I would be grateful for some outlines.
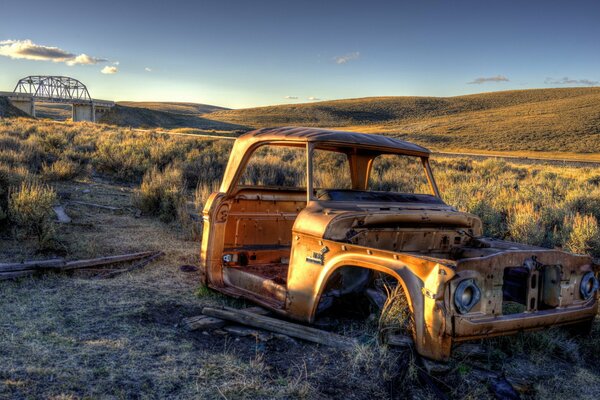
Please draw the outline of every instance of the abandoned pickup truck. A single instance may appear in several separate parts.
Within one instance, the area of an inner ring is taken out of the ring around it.
[[[415,144],[384,136],[310,128],[259,129],[243,135],[235,141],[219,192],[213,193],[205,204],[201,260],[202,279],[206,285],[228,295],[247,299],[284,316],[309,323],[341,297],[366,291],[383,275],[398,282],[403,289],[412,314],[412,335],[418,354],[442,361],[449,357],[454,343],[552,326],[571,325],[580,330],[589,329],[598,309],[596,266],[590,257],[483,237],[481,220],[477,216],[456,210],[442,200],[429,163],[430,151]]]

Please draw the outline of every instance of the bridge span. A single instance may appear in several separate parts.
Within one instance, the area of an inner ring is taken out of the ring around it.
[[[0,92],[0,95],[8,98],[12,105],[30,115],[36,117],[36,112],[35,103],[49,103],[72,104],[72,117],[73,121],[85,121],[96,122],[97,115],[106,112],[116,104],[112,101],[92,99],[87,88],[83,83],[73,78],[62,76],[29,76],[19,80],[13,92]]]

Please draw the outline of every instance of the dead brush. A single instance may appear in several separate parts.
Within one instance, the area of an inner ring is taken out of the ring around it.
[[[52,207],[57,199],[56,193],[53,189],[46,185],[35,182],[22,182],[20,187],[11,189],[9,196],[8,213],[10,221],[13,223],[18,233],[25,236],[30,235],[34,235],[38,241],[38,244],[43,247],[50,243],[54,238],[54,228],[51,218],[53,212]]]
[[[401,285],[397,284],[393,285],[385,284],[384,287],[387,297],[381,312],[378,325],[379,339],[380,343],[385,343],[388,335],[395,334],[401,334],[410,336],[412,338],[414,323],[414,319],[409,307],[409,303],[405,293]]]
[[[133,199],[134,206],[138,208],[144,213],[150,215],[156,215],[164,222],[171,222],[177,219],[182,208],[185,208],[185,186],[182,180],[181,170],[175,167],[171,166],[162,171],[155,167],[145,174],[141,186],[135,193]]]
[[[78,175],[80,167],[79,163],[66,159],[60,159],[50,164],[44,164],[42,168],[41,174],[42,178],[46,181],[63,181],[72,179]]]

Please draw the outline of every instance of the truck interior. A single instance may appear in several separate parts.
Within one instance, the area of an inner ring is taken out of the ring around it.
[[[306,147],[295,147],[263,145],[251,155],[228,202],[229,206],[224,234],[223,253],[223,278],[226,284],[244,291],[246,295],[254,294],[262,298],[274,299],[279,305],[285,301],[288,272],[292,240],[292,229],[297,216],[307,206],[306,157]],[[371,169],[371,180],[362,177],[361,181],[369,183],[368,187],[357,188],[351,175],[350,156],[345,152],[315,149],[312,156],[313,186],[313,196],[315,200],[354,202],[422,202],[434,204],[444,204],[440,198],[429,194],[415,194],[407,191],[427,187],[427,179],[422,176],[419,183],[409,182],[400,187],[408,193],[395,193],[388,190],[398,188],[388,181],[395,177],[381,176],[379,163],[389,163],[388,155],[376,156]],[[425,175],[421,161],[418,157],[411,157],[420,174]],[[274,167],[275,162],[279,166],[284,165],[283,170]]]

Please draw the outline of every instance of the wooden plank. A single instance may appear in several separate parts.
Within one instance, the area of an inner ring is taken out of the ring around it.
[[[182,322],[183,326],[189,331],[202,330],[212,330],[220,328],[226,325],[227,322],[223,319],[211,317],[205,315],[201,315],[183,319]]]
[[[219,318],[266,330],[325,345],[343,349],[350,349],[357,345],[357,341],[343,336],[309,327],[265,316],[255,314],[242,310],[235,309],[227,307],[220,308],[204,307],[203,314],[213,317]]]
[[[0,273],[0,281],[3,280],[7,280],[19,278],[21,277],[33,275],[36,271],[34,270],[25,270],[21,271],[9,272],[4,272]]]
[[[414,345],[413,340],[410,336],[406,335],[396,334],[389,334],[386,338],[385,343],[390,346],[401,347],[410,347]]]
[[[56,259],[44,260],[38,260],[28,261],[20,263],[8,263],[0,264],[0,272],[10,272],[28,270],[38,269],[55,268],[62,268],[65,264],[65,260],[61,258]]]
[[[143,258],[151,258],[148,262],[162,254],[162,252],[142,252],[91,259],[71,261],[67,262],[63,259],[39,260],[30,261],[19,263],[8,263],[0,264],[0,274],[13,273],[21,271],[40,271],[47,270],[62,271],[85,268],[112,264],[114,263],[137,260]],[[13,277],[27,275],[26,273],[21,275],[4,275]],[[138,265],[133,267],[139,267]]]
[[[111,264],[120,262],[131,261],[143,258],[148,257],[155,254],[157,252],[148,251],[150,252],[143,252],[112,256],[90,259],[80,260],[67,262],[63,268],[60,268],[64,270],[69,270],[88,267]]]
[[[199,315],[183,319],[182,323],[186,329],[190,331],[199,330],[212,330],[220,328],[224,326],[228,322],[223,319],[213,317],[209,317],[205,315]],[[253,313],[260,315],[264,315],[269,314],[269,311],[257,306],[254,306],[243,309],[245,311]]]
[[[112,271],[108,271],[98,277],[105,278],[110,278],[115,276],[126,272],[130,272],[141,268],[147,265],[151,262],[165,254],[161,251],[152,254],[143,260],[135,264],[130,267]]]

